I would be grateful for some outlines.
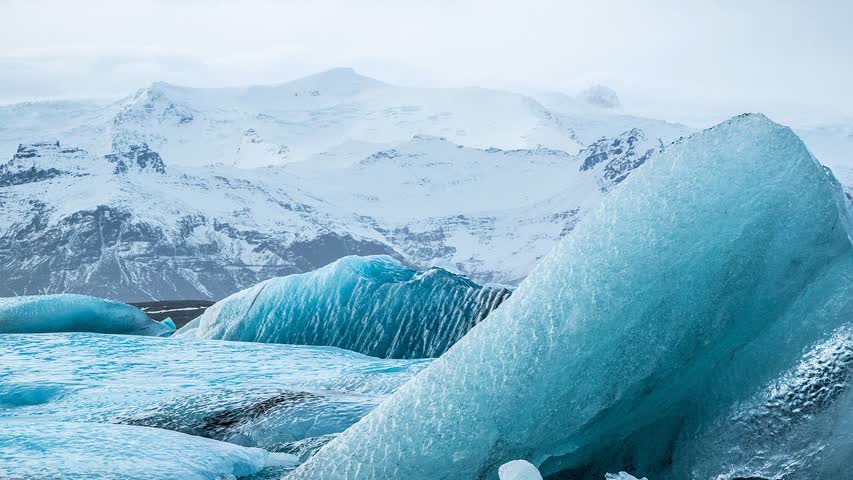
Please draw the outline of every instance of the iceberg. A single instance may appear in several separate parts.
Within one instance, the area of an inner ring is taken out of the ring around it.
[[[275,471],[287,471],[297,463],[293,455],[270,453],[260,449],[243,447],[227,443],[154,428],[91,423],[37,422],[14,420],[0,420],[0,477],[7,479],[56,479],[121,480],[207,480],[243,477],[269,469]]]
[[[437,360],[354,426],[335,438],[293,472],[288,480],[457,479],[496,478],[499,466],[513,459],[528,459],[547,478],[600,478],[627,465],[653,479],[736,478],[721,459],[691,448],[703,431],[712,437],[717,424],[735,440],[756,431],[755,452],[763,441],[781,453],[770,461],[781,461],[785,448],[773,443],[774,432],[725,426],[724,416],[755,398],[764,398],[773,413],[757,414],[755,425],[778,420],[781,429],[788,415],[803,418],[803,428],[832,419],[841,426],[824,433],[811,461],[819,472],[834,471],[834,462],[851,457],[848,394],[816,394],[816,405],[798,397],[825,383],[802,386],[786,381],[796,393],[761,397],[761,390],[803,361],[803,353],[824,344],[853,321],[851,217],[845,196],[830,171],[819,164],[792,131],[758,115],[743,115],[670,145],[616,189],[546,256],[506,302]],[[786,435],[796,449],[797,427]],[[809,408],[821,417],[809,421]]]
[[[309,453],[363,417],[417,372],[429,364],[431,360],[395,360],[377,359],[331,347],[276,345],[77,333],[28,335],[0,335],[0,421],[9,419],[85,423],[106,423],[153,427],[274,451],[301,455]]]
[[[429,358],[439,356],[505,300],[511,294],[508,289],[479,286],[464,277],[436,267],[422,272],[408,268],[389,256],[348,256],[313,272],[271,279],[216,303],[178,332],[178,336],[198,338],[273,343],[334,346],[381,358]]]
[[[75,294],[56,294],[54,295],[24,296],[0,298],[0,334],[15,333],[82,332],[121,334],[153,336],[169,336],[175,329],[173,322],[158,322],[153,320],[138,308],[119,302]]]

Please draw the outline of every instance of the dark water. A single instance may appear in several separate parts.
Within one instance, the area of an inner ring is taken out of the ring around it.
[[[168,317],[172,318],[177,328],[180,328],[190,321],[203,313],[214,302],[206,300],[172,300],[170,301],[136,302],[130,304],[145,311],[148,316],[158,321],[163,320]]]

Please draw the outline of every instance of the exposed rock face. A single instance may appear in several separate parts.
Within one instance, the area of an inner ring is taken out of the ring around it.
[[[130,172],[143,172],[147,171],[162,174],[166,173],[165,165],[162,159],[158,153],[149,149],[148,145],[143,143],[142,145],[130,145],[125,152],[109,154],[105,156],[106,160],[115,165],[114,174],[126,174]]]
[[[555,240],[569,233],[583,211],[583,203],[592,201],[645,162],[652,150],[642,152],[643,134],[637,129],[613,139],[602,139],[577,156],[546,148],[532,150],[470,149],[436,138],[419,137],[404,145],[370,154],[348,169],[318,177],[302,178],[282,169],[260,169],[237,174],[230,168],[170,169],[163,158],[146,144],[127,146],[126,150],[98,157],[78,148],[63,148],[56,142],[20,146],[10,161],[0,166],[0,213],[6,224],[0,230],[0,295],[75,292],[129,301],[177,299],[218,299],[269,278],[314,270],[347,255],[388,254],[420,269],[436,264],[465,274],[480,282],[514,283],[522,279]],[[485,186],[505,185],[500,192],[528,203],[517,209],[515,200],[476,205],[496,192],[476,193]],[[530,200],[531,185],[517,180],[531,177],[545,192]]]
[[[42,181],[65,175],[77,176],[87,174],[90,160],[88,153],[78,148],[61,148],[59,141],[54,142],[42,142],[30,144],[20,144],[15,153],[9,161],[0,165],[0,187],[25,184]]]
[[[603,164],[600,184],[602,189],[605,190],[622,181],[634,170],[645,163],[658,150],[649,147],[643,132],[638,129],[632,129],[614,138],[602,138],[578,153],[584,159],[579,170],[584,171],[591,170]]]
[[[92,211],[78,211],[54,225],[49,225],[50,210],[43,204],[34,203],[31,223],[23,228],[0,236],[0,260],[4,279],[0,286],[0,296],[33,293],[69,291],[125,300],[199,298],[217,299],[267,278],[301,272],[348,254],[398,254],[387,245],[329,232],[308,240],[293,242],[257,231],[241,231],[205,218],[183,217],[180,222],[187,233],[186,237],[176,236],[154,224],[136,221],[130,213],[104,206]],[[216,241],[196,242],[190,237],[198,229],[209,229],[218,234],[253,247],[254,254],[275,259],[264,265],[253,265],[231,257],[227,245]]]

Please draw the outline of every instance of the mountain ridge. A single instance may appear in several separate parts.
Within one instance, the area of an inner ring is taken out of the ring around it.
[[[21,153],[27,156],[0,165],[0,296],[37,293],[76,292],[130,301],[193,298],[218,299],[271,277],[313,270],[346,255],[386,254],[420,269],[438,265],[466,275],[479,283],[518,284],[558,239],[566,235],[589,207],[670,143],[694,131],[678,124],[626,115],[617,109],[550,110],[528,96],[485,89],[416,89],[366,81],[368,88],[333,98],[327,94],[278,97],[268,89],[248,99],[238,90],[182,91],[194,99],[179,103],[163,84],[164,95],[143,93],[103,106],[46,103],[0,107],[0,145],[11,158]],[[295,82],[347,81],[363,82],[353,70],[333,70]]]

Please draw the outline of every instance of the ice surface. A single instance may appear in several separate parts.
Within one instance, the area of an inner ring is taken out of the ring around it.
[[[0,335],[0,420],[13,418],[31,421],[50,421],[115,423],[156,427],[270,450],[300,453],[324,442],[365,415],[429,361],[380,360],[335,348],[205,341],[74,333],[70,334]]]
[[[850,387],[853,376],[853,329],[848,325],[835,332],[827,339],[809,350],[793,367],[765,385],[750,399],[733,405],[726,413],[704,424],[696,436],[683,436],[675,458],[676,468],[675,475],[726,480],[738,478],[783,478],[787,480],[806,480],[818,478],[844,478],[849,476],[849,461],[853,456],[853,392]],[[853,294],[845,284],[843,293],[849,297]],[[848,286],[853,278],[844,278]]]
[[[172,317],[167,317],[161,321],[162,324],[168,327],[173,331],[177,330],[176,329],[176,326],[174,322],[171,318]]]
[[[542,476],[536,467],[524,460],[515,460],[502,464],[498,472],[500,480],[542,480]]]
[[[161,480],[206,480],[235,478],[256,473],[266,467],[285,468],[296,463],[294,455],[270,453],[258,448],[250,448],[155,428],[121,425],[43,421],[0,420],[0,479],[14,479]]]
[[[330,345],[382,358],[426,358],[439,356],[510,295],[509,289],[482,287],[462,277],[437,268],[418,273],[388,256],[348,256],[313,272],[272,279],[235,294],[213,305],[201,316],[180,330],[177,335],[197,338],[308,345]]]
[[[654,479],[689,478],[697,457],[685,457],[685,477],[669,472],[674,438],[691,436],[686,426],[705,424],[798,361],[805,350],[853,319],[853,296],[848,294],[851,272],[850,216],[839,185],[790,130],[757,115],[743,115],[677,143],[626,180],[539,264],[511,298],[434,363],[364,419],[331,442],[292,474],[291,479],[453,479],[494,478],[500,465],[512,459],[527,458],[547,476],[557,473],[597,479],[628,464]],[[836,443],[825,451],[839,459],[846,449]]]
[[[0,298],[0,333],[86,332],[156,336],[168,335],[175,331],[174,324],[170,322],[157,322],[148,317],[144,312],[132,306],[123,303],[75,294],[56,294],[58,295],[26,296]]]

